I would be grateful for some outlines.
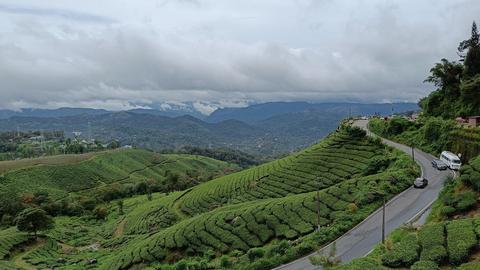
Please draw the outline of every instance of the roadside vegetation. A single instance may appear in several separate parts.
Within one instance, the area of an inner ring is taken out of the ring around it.
[[[442,151],[448,150],[454,153],[460,153],[463,161],[467,161],[480,154],[480,128],[468,128],[458,124],[454,120],[437,117],[427,117],[423,116],[414,122],[399,116],[386,120],[379,118],[374,118],[369,121],[369,129],[380,136],[417,148],[436,156],[439,156]]]

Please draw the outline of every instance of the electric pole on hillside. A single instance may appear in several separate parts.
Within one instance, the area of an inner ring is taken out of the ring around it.
[[[412,143],[411,150],[412,156],[412,160],[415,161],[415,155],[414,146]]]
[[[92,122],[88,121],[88,140],[90,143],[92,138],[91,137],[91,123]]]
[[[385,191],[380,192],[379,190],[375,190],[377,191],[368,192],[367,194],[378,196],[378,195],[382,196],[383,203],[382,206],[382,219],[381,232],[382,244],[385,244],[385,226],[386,208],[386,195]]]
[[[383,199],[382,216],[382,244],[385,244],[385,219],[386,203],[386,197],[384,193],[383,195]]]
[[[317,232],[321,231],[320,230],[320,178],[318,177],[316,178],[317,184],[317,190],[316,197],[317,205],[316,203],[317,209]]]

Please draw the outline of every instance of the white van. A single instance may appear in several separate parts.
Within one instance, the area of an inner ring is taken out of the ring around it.
[[[460,158],[456,155],[455,154],[448,151],[443,151],[440,156],[440,160],[444,162],[449,168],[453,170],[457,170],[460,168],[461,164]]]

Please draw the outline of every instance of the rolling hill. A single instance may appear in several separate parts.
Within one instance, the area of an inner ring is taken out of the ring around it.
[[[228,167],[237,168],[224,162],[200,156],[169,154],[157,154],[153,152],[139,149],[117,150],[84,155],[84,158],[74,159],[63,158],[63,156],[34,159],[29,164],[19,159],[20,166],[12,166],[13,161],[0,162],[0,169],[4,163],[8,163],[8,170],[4,171],[0,179],[0,193],[25,193],[46,192],[54,199],[62,198],[73,192],[75,193],[115,183],[137,183],[149,179],[153,179],[161,183],[165,181],[167,171],[184,175],[189,171],[200,171],[207,174],[206,178],[220,174]]]

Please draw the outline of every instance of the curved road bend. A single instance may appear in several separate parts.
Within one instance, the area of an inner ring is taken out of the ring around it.
[[[431,167],[431,161],[434,157],[417,149],[414,152],[416,162],[421,166],[423,176],[429,180],[429,185],[424,189],[416,189],[411,187],[390,200],[386,206],[385,229],[387,235],[396,228],[421,216],[424,211],[430,207],[433,202],[438,196],[443,186],[443,182],[451,172],[449,171],[439,171]],[[365,256],[373,249],[375,245],[381,241],[382,212],[380,208],[351,230],[336,240],[336,250],[343,263],[349,262],[353,259]],[[296,260],[290,263],[274,268],[274,270],[318,270],[323,268],[311,264],[308,257],[318,252],[316,252]],[[411,147],[390,141],[382,138],[383,142],[404,152],[411,156]],[[365,129],[370,136],[376,136],[367,130],[368,120],[356,120],[354,125]],[[318,251],[327,255],[331,245],[328,245]],[[421,219],[420,223],[425,220]]]

